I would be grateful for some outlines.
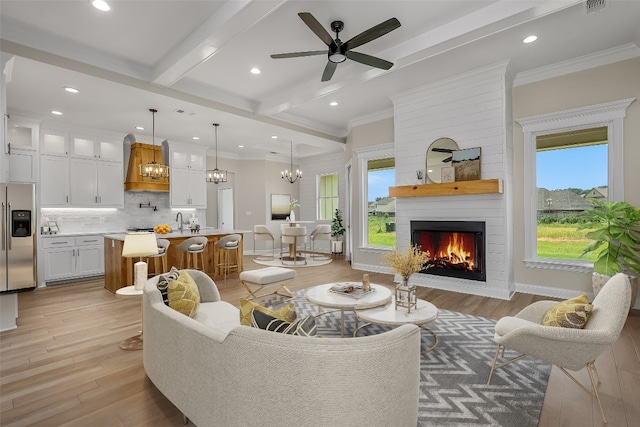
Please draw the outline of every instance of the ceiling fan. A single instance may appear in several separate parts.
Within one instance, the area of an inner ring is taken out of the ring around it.
[[[343,30],[345,24],[341,21],[333,21],[331,24],[331,30],[335,32],[336,36],[335,41],[331,36],[316,19],[311,13],[306,12],[302,12],[297,14],[309,28],[328,46],[328,50],[309,51],[278,54],[271,55],[272,58],[277,59],[321,55],[328,54],[328,61],[322,76],[321,81],[329,81],[332,77],[339,63],[344,62],[347,58],[366,65],[387,70],[394,66],[391,62],[369,55],[357,52],[351,50],[382,36],[400,27],[400,22],[395,18],[389,19],[355,36],[346,42],[342,42],[339,38],[339,32]]]

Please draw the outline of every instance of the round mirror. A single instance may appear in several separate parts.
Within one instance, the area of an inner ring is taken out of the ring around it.
[[[441,168],[452,166],[452,152],[458,150],[458,145],[453,139],[447,138],[440,138],[431,143],[426,154],[426,170],[427,176],[431,182],[437,183],[441,183]]]

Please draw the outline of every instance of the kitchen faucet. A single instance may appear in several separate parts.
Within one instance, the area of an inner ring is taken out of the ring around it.
[[[176,220],[177,222],[179,217],[179,227],[178,227],[181,233],[183,232],[183,220],[182,213],[180,212],[178,212],[176,216]]]

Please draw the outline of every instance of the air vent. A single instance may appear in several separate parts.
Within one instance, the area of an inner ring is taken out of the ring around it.
[[[585,3],[585,10],[586,14],[594,13],[604,9],[607,7],[607,0],[586,0]]]

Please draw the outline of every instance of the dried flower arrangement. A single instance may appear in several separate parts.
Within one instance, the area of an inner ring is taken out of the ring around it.
[[[419,246],[413,244],[405,253],[400,253],[394,248],[392,252],[384,255],[385,258],[389,261],[391,266],[396,273],[402,277],[405,282],[409,279],[411,275],[425,269],[429,268],[430,265],[425,266],[425,264],[430,258],[430,251],[422,252]]]
[[[294,199],[294,200],[290,202],[290,211],[293,211],[296,207],[300,207],[300,204],[297,199]]]

